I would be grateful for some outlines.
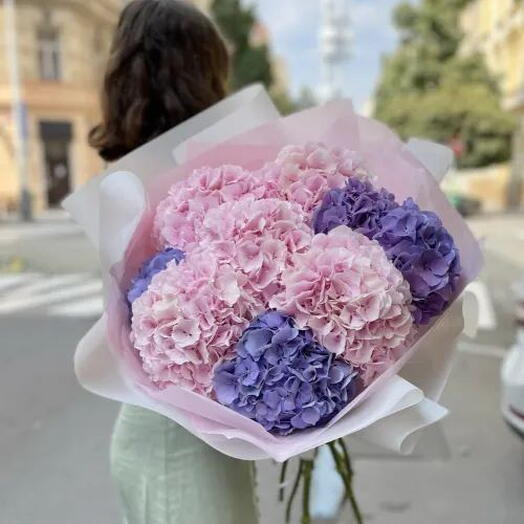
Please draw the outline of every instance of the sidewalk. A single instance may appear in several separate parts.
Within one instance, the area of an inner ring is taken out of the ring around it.
[[[0,219],[0,242],[5,242],[38,236],[56,236],[73,233],[79,233],[82,229],[73,222],[66,211],[61,209],[51,209],[41,213],[30,222],[21,222],[17,215],[2,216]]]
[[[32,222],[24,223],[14,220],[0,221],[0,271],[33,272],[38,272],[46,274],[56,274],[72,272],[98,273],[98,255],[86,239],[81,228],[70,220],[66,212],[59,210],[54,210],[45,214]]]

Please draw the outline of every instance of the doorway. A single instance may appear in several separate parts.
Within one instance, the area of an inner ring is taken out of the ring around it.
[[[72,137],[72,126],[70,122],[42,121],[40,124],[40,134],[43,146],[45,176],[47,203],[49,208],[58,207],[64,198],[68,195],[71,190],[70,153],[70,148]]]

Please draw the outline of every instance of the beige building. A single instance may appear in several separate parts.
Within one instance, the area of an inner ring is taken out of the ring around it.
[[[25,123],[22,127],[27,149],[27,177],[35,211],[58,206],[65,195],[100,170],[102,165],[97,156],[87,145],[87,133],[99,118],[99,90],[112,35],[123,1],[117,0],[15,0],[16,33],[22,105]],[[15,150],[16,136],[12,113],[13,92],[5,34],[5,8],[2,2],[0,8],[0,212],[17,208],[20,191]]]
[[[503,104],[506,109],[516,114],[520,126],[514,136],[514,157],[505,191],[507,203],[516,205],[524,203],[524,41],[524,2],[520,0],[474,0],[467,6],[462,14],[461,23],[465,36],[461,50],[466,54],[479,52],[483,54],[489,67],[498,77],[503,96]]]

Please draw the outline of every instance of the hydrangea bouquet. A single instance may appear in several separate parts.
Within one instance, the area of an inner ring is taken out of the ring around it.
[[[71,197],[68,207],[78,218],[87,201],[97,194],[99,221],[105,225],[99,240],[105,272],[106,315],[98,326],[98,358],[92,332],[80,345],[76,364],[81,379],[93,391],[153,409],[173,419],[222,452],[241,459],[273,458],[284,463],[292,456],[302,455],[298,478],[308,490],[313,459],[302,454],[328,442],[358,520],[360,516],[351,487],[351,467],[343,436],[356,435],[381,443],[390,439],[399,450],[414,431],[440,419],[446,412],[436,403],[448,371],[450,348],[462,328],[457,299],[466,284],[478,273],[481,256],[466,226],[446,201],[425,165],[383,125],[354,115],[349,102],[338,102],[267,123],[223,140],[209,140],[209,129],[184,144],[183,161],[144,176],[115,169],[82,194]],[[110,388],[92,369],[94,361],[100,369],[101,350],[114,374]],[[388,427],[395,415],[404,416],[404,423]],[[143,147],[142,157],[149,155],[156,144]],[[135,172],[139,163],[127,161]]]

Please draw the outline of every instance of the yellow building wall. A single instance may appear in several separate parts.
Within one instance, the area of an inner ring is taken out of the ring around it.
[[[97,154],[87,144],[87,132],[99,120],[99,91],[114,27],[122,4],[119,0],[71,0],[64,2],[57,0],[17,0],[16,15],[19,69],[22,82],[22,98],[27,107],[28,147],[27,164],[30,190],[32,194],[36,213],[47,206],[47,194],[43,144],[40,137],[39,121],[66,121],[72,125],[73,137],[70,147],[69,156],[71,187],[75,188],[99,172],[104,167]],[[14,150],[14,132],[11,116],[11,94],[6,56],[3,7],[0,2],[0,214],[13,208],[18,200],[19,188]],[[62,74],[61,81],[47,81],[39,79],[38,47],[37,33],[47,10],[51,15],[52,24],[60,31]]]
[[[485,168],[457,171],[449,174],[443,181],[442,186],[443,190],[447,193],[463,195],[476,199],[480,201],[484,212],[493,212],[503,210],[506,204],[506,189],[510,174],[510,166],[506,164],[499,164]]]
[[[7,82],[8,74],[8,68],[7,61],[4,57],[6,56],[5,51],[5,34],[4,29],[5,25],[3,8],[0,4],[0,56],[0,85],[1,85]]]
[[[519,129],[515,132],[512,163],[504,168],[504,175],[499,167],[494,167],[492,171],[477,173],[471,178],[468,174],[464,176],[464,189],[482,200],[487,210],[503,209],[510,200],[512,205],[518,205],[518,200],[515,196],[515,192],[519,186],[524,190],[524,157],[521,152],[524,148],[524,62],[524,2],[515,0],[473,0],[464,10],[461,17],[461,24],[464,34],[461,51],[466,55],[473,53],[481,53],[485,58],[488,66],[498,79],[502,94],[502,103],[504,108],[515,113],[519,122]],[[524,206],[524,197],[519,202]]]
[[[510,109],[514,109],[516,93],[524,88],[524,2],[518,2],[514,0],[475,0],[466,7],[461,17],[461,25],[464,32],[462,50],[466,55],[477,51],[483,54],[490,69],[498,76],[506,104]]]

